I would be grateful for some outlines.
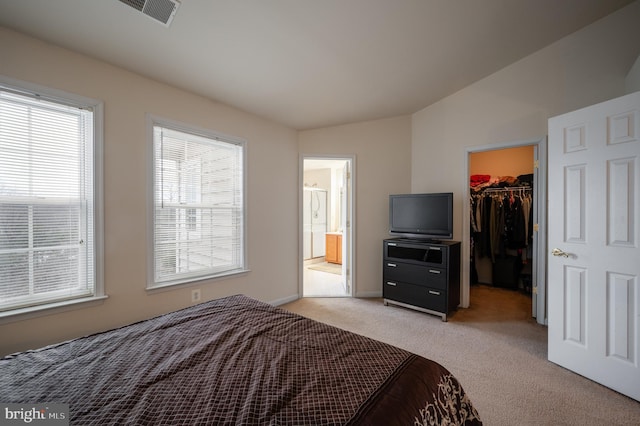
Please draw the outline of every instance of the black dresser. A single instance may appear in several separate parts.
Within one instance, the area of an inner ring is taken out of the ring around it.
[[[460,257],[461,243],[454,241],[445,241],[433,242],[410,239],[397,238],[383,240],[383,296],[385,305],[392,304],[398,305],[428,313],[441,316],[443,321],[447,321],[447,317],[452,311],[456,310],[460,302]]]

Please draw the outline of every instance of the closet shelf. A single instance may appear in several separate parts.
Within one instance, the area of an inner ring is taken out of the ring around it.
[[[478,193],[497,192],[517,191],[522,190],[532,190],[532,188],[528,186],[520,186],[516,187],[507,187],[493,188],[489,187],[478,191]]]

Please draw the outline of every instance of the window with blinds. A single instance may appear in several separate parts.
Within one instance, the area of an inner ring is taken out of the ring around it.
[[[94,116],[93,105],[77,104],[72,100],[55,98],[0,84],[0,312],[8,312],[70,300],[97,296],[94,184]]]
[[[153,143],[153,228],[152,271],[153,281],[148,284],[150,288],[159,287],[242,272],[245,270],[244,205],[244,142],[163,122],[156,119],[152,123]]]

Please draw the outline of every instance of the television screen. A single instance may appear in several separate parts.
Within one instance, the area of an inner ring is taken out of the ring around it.
[[[453,193],[430,193],[428,194],[402,194],[390,195],[389,217],[390,233],[394,235],[427,239],[453,239]]]

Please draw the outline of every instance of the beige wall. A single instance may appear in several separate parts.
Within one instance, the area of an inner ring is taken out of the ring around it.
[[[105,104],[105,284],[109,299],[100,306],[0,326],[0,354],[38,346],[127,323],[189,305],[191,287],[150,294],[145,291],[146,239],[146,170],[144,117],[147,112],[248,139],[249,247],[250,273],[231,279],[199,284],[205,300],[239,292],[267,301],[281,301],[298,295],[298,154],[329,155],[356,155],[355,198],[356,205],[355,248],[356,296],[381,296],[381,240],[388,236],[388,194],[406,192],[454,192],[455,238],[461,239],[463,187],[467,184],[467,172],[464,168],[467,147],[544,137],[549,117],[624,94],[626,77],[640,52],[640,1],[636,3],[412,115],[315,130],[296,132],[260,118],[63,49],[0,28],[0,74],[103,100]]]
[[[635,3],[589,26],[414,114],[412,122],[412,188],[413,192],[450,191],[455,192],[454,207],[454,238],[460,239],[462,235],[462,198],[467,180],[465,165],[466,148],[500,143],[539,139],[547,134],[547,118],[622,95],[625,91],[625,78],[640,51],[640,1]]]
[[[467,152],[474,147],[485,149],[495,144],[539,140],[547,134],[547,122],[550,117],[601,102],[625,94],[625,79],[640,51],[640,0],[623,9],[513,64],[414,114],[412,118],[412,192],[454,191],[454,239],[462,241],[463,259],[469,259],[469,242],[463,239],[463,229],[468,229],[468,217],[464,211],[464,194],[468,185]],[[469,306],[469,264],[462,262],[461,305]]]
[[[299,134],[299,149],[301,154],[323,155],[355,155],[355,178],[354,182],[355,204],[355,294],[359,297],[380,297],[382,293],[382,240],[388,236],[388,194],[410,192],[411,126],[411,116],[393,118],[301,132]]]
[[[102,305],[0,325],[0,354],[36,347],[143,319],[189,305],[191,288],[201,288],[203,300],[241,293],[269,302],[277,302],[297,297],[298,287],[297,281],[298,161],[297,133],[293,130],[190,93],[151,80],[79,54],[50,45],[0,27],[0,74],[13,78],[97,99],[104,101],[104,144],[105,290],[109,297]],[[146,239],[146,150],[145,113],[152,114],[243,138],[248,142],[248,250],[250,272],[234,278],[196,284],[163,292],[148,293],[145,289],[147,252]]]

